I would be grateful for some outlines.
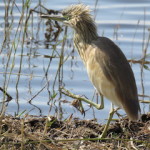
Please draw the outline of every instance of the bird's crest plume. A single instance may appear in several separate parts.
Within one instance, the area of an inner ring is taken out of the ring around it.
[[[77,5],[72,5],[67,8],[63,10],[63,14],[70,14],[72,16],[76,15],[77,16],[84,15],[89,16],[90,15],[90,11],[89,7],[83,4],[75,4]]]

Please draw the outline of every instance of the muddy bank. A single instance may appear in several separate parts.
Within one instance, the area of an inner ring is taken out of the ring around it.
[[[106,139],[99,139],[98,136],[103,132],[104,125],[99,124],[96,120],[87,120],[73,119],[71,116],[69,119],[62,121],[57,120],[54,116],[47,117],[47,116],[43,117],[35,116],[26,116],[23,118],[19,118],[11,116],[2,116],[0,119],[0,128],[1,132],[0,139],[0,149],[12,149],[19,150],[17,149],[34,150],[70,150],[74,149],[89,150],[102,150],[106,149],[113,150],[126,148],[131,149],[150,150],[150,114],[143,114],[142,117],[142,121],[137,123],[133,122],[129,123],[128,119],[124,118],[116,121],[111,124],[108,131]]]

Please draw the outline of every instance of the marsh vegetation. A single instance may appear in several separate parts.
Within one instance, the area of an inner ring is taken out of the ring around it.
[[[128,119],[124,116],[124,112],[120,111],[115,115],[111,125],[106,139],[99,139],[98,136],[101,132],[109,111],[109,103],[106,99],[104,110],[98,111],[84,103],[82,109],[78,104],[75,98],[70,97],[65,93],[64,88],[76,95],[96,101],[97,97],[94,89],[89,80],[84,67],[77,53],[74,48],[72,40],[73,36],[72,30],[55,21],[48,20],[44,21],[39,17],[41,13],[49,14],[51,13],[55,14],[64,7],[52,3],[43,1],[17,0],[4,0],[0,5],[0,78],[1,82],[0,89],[0,109],[1,113],[0,118],[0,145],[1,149],[118,149],[143,149],[148,150],[150,147],[150,115],[147,113],[150,112],[150,65],[150,5],[146,0],[141,3],[135,3],[125,2],[123,4],[116,2],[111,4],[95,1],[90,4],[94,11],[92,13],[96,20],[99,34],[110,38],[119,45],[127,57],[131,65],[134,72],[138,88],[139,98],[141,105],[143,117],[141,122],[129,124]],[[111,12],[114,17],[110,16]],[[66,1],[65,5],[69,5]]]

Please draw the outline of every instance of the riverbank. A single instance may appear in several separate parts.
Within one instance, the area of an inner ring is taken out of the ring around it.
[[[134,149],[146,150],[150,149],[150,114],[143,114],[142,117],[142,121],[137,123],[133,122],[129,123],[128,119],[126,118],[114,121],[110,126],[105,139],[97,138],[102,133],[104,126],[100,124],[95,120],[82,120],[75,118],[71,117],[63,121],[58,121],[55,117],[51,116],[47,117],[48,116],[39,117],[41,116],[29,116],[27,115],[22,118],[10,116],[1,116],[0,121],[0,128],[1,132],[0,139],[0,149],[12,149],[19,150],[17,149],[30,150],[77,150],[108,150],[106,149],[113,150],[126,148],[131,150]]]

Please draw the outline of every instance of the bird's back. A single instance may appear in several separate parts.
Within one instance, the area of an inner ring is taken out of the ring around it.
[[[125,110],[131,121],[132,120],[137,120],[139,116],[140,108],[139,104],[138,99],[137,89],[133,72],[126,58],[118,46],[113,43],[110,39],[103,37],[99,37],[98,39],[92,42],[92,47],[91,44],[87,50],[88,56],[90,59],[86,61],[87,69],[88,73],[91,80],[94,85],[99,92],[109,99],[114,103]]]

